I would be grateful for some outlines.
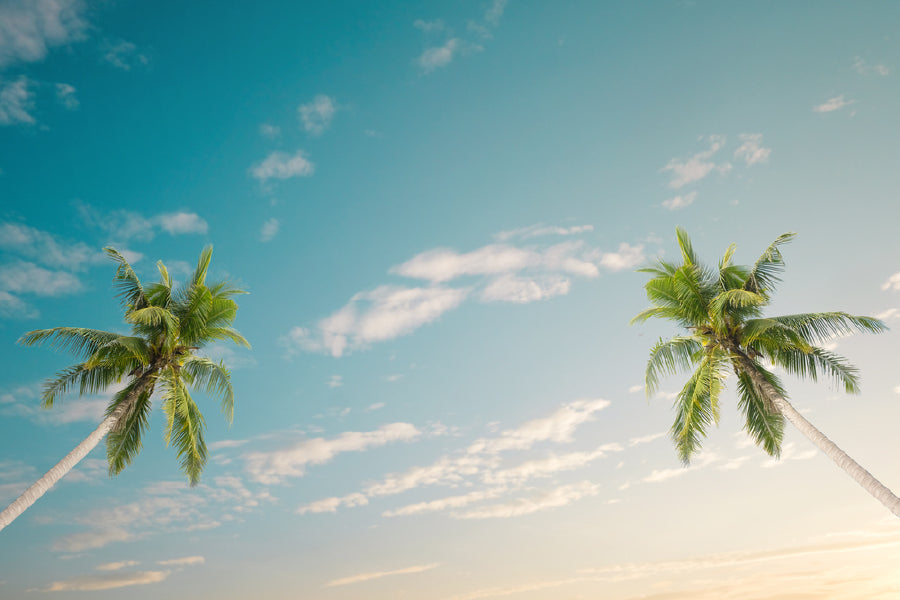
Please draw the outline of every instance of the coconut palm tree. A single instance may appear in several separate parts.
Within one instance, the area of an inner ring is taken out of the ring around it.
[[[226,280],[208,284],[206,278],[213,248],[208,246],[201,252],[197,266],[189,280],[176,287],[163,262],[157,263],[161,279],[145,288],[127,260],[112,247],[104,250],[118,265],[114,278],[114,286],[124,309],[124,317],[131,327],[131,336],[85,328],[59,327],[28,332],[18,342],[28,346],[45,344],[57,349],[70,351],[84,359],[45,382],[42,395],[43,407],[50,408],[68,392],[76,391],[81,395],[98,393],[116,384],[125,385],[113,395],[101,424],[80,444],[0,514],[1,530],[46,492],[107,436],[107,456],[110,476],[116,475],[131,463],[142,447],[142,436],[148,427],[152,396],[158,392],[166,419],[165,442],[175,447],[181,468],[193,486],[197,483],[208,456],[204,438],[205,420],[188,390],[189,386],[220,398],[223,413],[230,423],[233,417],[234,396],[229,373],[223,362],[216,362],[195,353],[209,343],[226,339],[249,348],[248,342],[231,325],[239,307],[232,297],[245,292]]]
[[[652,306],[638,314],[631,323],[641,322],[654,317],[674,321],[686,331],[681,335],[658,341],[651,350],[645,376],[647,396],[654,394],[661,376],[694,369],[675,401],[676,418],[670,432],[680,458],[686,465],[700,447],[710,425],[719,421],[719,397],[730,370],[737,376],[738,405],[745,419],[744,429],[770,456],[779,457],[786,418],[857,482],[896,515],[900,517],[900,499],[811,424],[789,403],[780,379],[763,363],[782,368],[787,373],[815,380],[821,375],[832,379],[849,393],[859,392],[858,370],[842,357],[819,345],[832,337],[859,332],[881,333],[887,327],[878,319],[839,312],[826,312],[764,317],[763,309],[769,304],[784,267],[780,248],[796,235],[790,232],[777,238],[751,267],[732,264],[735,245],[730,245],[715,270],[700,263],[685,231],[678,227],[677,237],[682,259],[681,265],[659,260],[655,265],[638,270],[653,275],[644,287]]]

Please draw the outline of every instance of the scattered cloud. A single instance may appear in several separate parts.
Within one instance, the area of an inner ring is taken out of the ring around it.
[[[137,47],[134,43],[123,40],[115,42],[108,42],[103,57],[105,61],[115,67],[124,71],[129,71],[136,66],[146,66],[149,62],[148,56],[138,51]]]
[[[156,219],[159,226],[165,231],[171,235],[186,234],[190,233],[205,234],[209,231],[207,222],[195,213],[183,212],[161,214]]]
[[[676,196],[668,200],[662,202],[662,206],[671,210],[675,210],[687,207],[693,203],[697,196],[697,191],[693,191],[686,194]]]
[[[783,445],[780,458],[771,458],[760,464],[764,468],[774,468],[784,465],[787,461],[809,460],[814,458],[819,455],[819,451],[813,447],[809,447],[805,450],[799,451],[795,443],[791,442]]]
[[[81,270],[88,266],[106,262],[106,258],[99,248],[93,248],[83,243],[70,243],[64,242],[50,233],[20,224],[5,222],[0,224],[0,249],[11,252],[28,259],[38,261],[47,266],[72,270]]]
[[[418,503],[402,507],[397,509],[385,511],[382,516],[386,517],[407,516],[411,515],[435,512],[442,512],[447,510],[461,508],[477,502],[489,499],[495,499],[507,491],[506,488],[501,487],[471,492],[467,494],[447,497],[436,500]]]
[[[629,394],[632,394],[641,392],[645,390],[645,388],[644,384],[637,384],[630,386],[627,390]]]
[[[429,73],[438,68],[446,66],[452,62],[460,47],[460,41],[456,38],[451,38],[445,42],[442,46],[428,48],[417,58],[417,63],[424,73]]]
[[[281,132],[280,128],[276,126],[266,123],[260,124],[259,130],[261,135],[269,139],[274,139],[280,136]]]
[[[419,573],[434,569],[440,565],[440,563],[432,563],[430,564],[420,565],[387,571],[363,573],[330,581],[322,587],[335,587],[359,583],[391,576]]]
[[[762,146],[763,140],[762,134],[740,134],[739,137],[741,144],[734,153],[734,159],[743,159],[747,166],[751,166],[755,164],[768,162],[767,161],[771,152],[771,148],[766,148]]]
[[[23,75],[12,81],[0,80],[0,126],[5,126],[21,124],[32,125],[37,122],[32,114],[34,107],[34,82],[27,77]]]
[[[648,434],[648,435],[631,438],[628,443],[629,447],[633,447],[639,445],[649,443],[666,436],[666,432],[657,432],[659,433]],[[642,385],[639,389],[643,389]]]
[[[370,432],[346,432],[335,438],[330,439],[320,438],[307,439],[277,450],[267,452],[257,451],[244,455],[245,467],[253,480],[267,485],[282,483],[287,477],[303,477],[307,466],[327,463],[340,453],[362,451],[399,441],[410,441],[420,436],[421,432],[409,423],[390,423]]]
[[[76,93],[76,88],[70,84],[62,83],[56,83],[55,87],[57,99],[62,106],[69,110],[76,110],[79,106],[79,102]]]
[[[262,242],[267,242],[272,240],[278,233],[280,226],[279,220],[273,217],[267,220],[262,226],[260,232],[260,238]]]
[[[361,292],[352,297],[349,303],[335,313],[317,323],[314,332],[300,326],[295,328],[282,340],[290,347],[297,347],[310,351],[325,351],[335,357],[340,357],[349,350],[364,348],[372,343],[396,338],[410,333],[416,329],[439,318],[443,313],[459,305],[467,295],[468,290],[436,286],[425,288],[409,288],[393,286],[382,286],[368,292]]]
[[[333,98],[319,93],[311,102],[298,106],[298,113],[302,124],[306,132],[312,135],[321,135],[327,129],[331,122],[337,109]]]
[[[544,490],[530,497],[517,498],[511,501],[477,508],[463,512],[451,514],[454,518],[467,519],[506,518],[528,515],[537,512],[567,505],[584,497],[596,495],[599,489],[599,484],[584,481],[579,483],[566,485],[549,490]]]
[[[488,284],[482,292],[480,297],[483,302],[495,302],[528,303],[549,298],[560,295],[567,295],[570,289],[570,279],[560,276],[546,276],[535,278],[525,278],[512,275],[501,275]]]
[[[890,276],[881,287],[882,290],[887,291],[887,290],[900,291],[900,271]]]
[[[342,497],[335,497],[327,498],[312,502],[297,509],[297,514],[336,512],[340,506],[349,507],[364,506],[368,504],[368,498],[364,495],[360,493],[352,493]]]
[[[546,226],[538,224],[517,229],[499,232],[493,236],[497,240],[503,242],[518,238],[523,239],[554,235],[565,236],[570,236],[592,231],[594,229],[593,225],[584,225],[567,227],[553,226]]]
[[[314,172],[314,165],[307,159],[305,151],[299,150],[292,155],[278,151],[273,152],[258,164],[251,168],[251,175],[264,183],[270,179],[287,179],[295,177],[304,177],[311,176]]]
[[[854,60],[853,66],[853,70],[859,74],[865,76],[874,75],[883,77],[889,75],[891,71],[890,68],[883,64],[876,64],[870,65],[865,62],[862,58],[857,56]]]
[[[495,27],[499,24],[501,18],[506,8],[507,0],[493,0],[492,4],[486,11],[484,15],[484,21],[489,24]]]
[[[617,252],[601,253],[599,264],[609,270],[614,272],[633,268],[641,264],[645,259],[643,252],[644,245],[638,245],[632,246],[626,243],[621,243]]]
[[[69,272],[61,271],[52,271],[25,261],[18,261],[0,266],[0,290],[15,293],[28,293],[43,296],[57,296],[70,294],[80,291],[82,287],[78,278]]]
[[[890,308],[875,315],[875,318],[885,321],[891,321],[900,319],[900,308]]]
[[[823,103],[813,107],[814,112],[824,113],[836,111],[855,103],[855,100],[848,100],[842,95],[831,98]]]
[[[583,468],[592,462],[613,452],[620,452],[624,449],[618,444],[604,444],[591,452],[574,452],[561,455],[553,454],[545,458],[526,461],[514,467],[492,471],[485,475],[485,482],[492,484],[502,484],[506,485],[514,483],[519,484],[534,478],[546,478],[561,472]]]
[[[180,567],[198,565],[205,563],[205,558],[202,556],[189,556],[180,558],[157,561],[157,564],[164,566],[171,566]]]
[[[725,142],[725,137],[720,135],[711,135],[704,138],[709,145],[708,149],[695,154],[687,159],[672,158],[661,171],[671,173],[670,187],[674,189],[680,188],[686,185],[704,179],[718,166],[711,159],[723,146]]]
[[[143,572],[114,573],[103,575],[84,576],[52,583],[41,591],[53,592],[66,591],[99,591],[139,585],[147,585],[164,581],[169,575],[169,571],[141,571]]]
[[[137,565],[140,563],[137,561],[120,561],[118,562],[114,562],[102,564],[97,566],[95,570],[104,571],[113,571],[120,570],[124,568],[129,568]]]
[[[642,480],[645,483],[657,483],[685,475],[690,472],[702,469],[720,460],[719,456],[713,452],[707,451],[695,457],[689,466],[685,466],[673,468],[654,470]]]
[[[85,17],[87,6],[82,0],[13,0],[0,4],[0,69],[16,63],[36,62],[44,59],[51,48],[65,45],[85,39],[85,35],[89,25]]]
[[[331,388],[337,388],[343,386],[343,379],[341,375],[332,375],[326,383],[327,386]]]
[[[417,19],[412,23],[415,28],[427,33],[438,32],[443,31],[445,27],[445,23],[439,19],[429,21],[421,19]]]

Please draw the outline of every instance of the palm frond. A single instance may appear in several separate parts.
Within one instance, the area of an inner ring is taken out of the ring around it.
[[[771,407],[771,402],[763,398],[762,392],[755,387],[749,376],[745,373],[739,371],[738,376],[739,408],[745,416],[745,422],[744,429],[755,443],[766,451],[771,456],[779,458],[783,439],[785,420],[783,416]],[[778,381],[770,378],[769,382],[774,384]]]
[[[212,250],[212,245],[207,245],[201,252],[197,265],[192,276],[190,284],[191,286],[200,285],[204,285],[208,269],[211,260]]]
[[[811,345],[827,341],[833,338],[858,333],[881,333],[888,329],[885,323],[877,319],[870,317],[850,315],[844,312],[824,312],[789,315],[774,317],[772,319],[794,330]]]
[[[107,416],[113,413],[121,403],[131,403],[107,436],[107,455],[110,477],[118,474],[133,461],[142,448],[142,436],[148,427],[151,408],[150,398],[152,394],[152,388],[140,393],[135,397],[131,397],[135,391],[137,382],[135,381],[117,394],[107,410]]]
[[[721,330],[727,322],[733,323],[742,321],[749,315],[759,313],[760,308],[768,302],[766,298],[756,293],[741,289],[728,289],[716,295],[709,304],[709,314],[717,330]]]
[[[832,378],[836,384],[842,386],[847,393],[858,393],[859,389],[858,369],[845,358],[819,347],[811,347],[807,352],[794,348],[787,347],[771,354],[771,359],[778,365],[784,368],[787,372],[802,378],[808,378],[816,382],[820,374]]]
[[[716,354],[707,354],[679,394],[675,404],[676,418],[670,432],[680,459],[685,465],[689,464],[692,456],[700,447],[710,425],[719,421],[719,396],[723,386],[724,375],[723,370],[725,360]]]
[[[229,340],[239,345],[247,348],[251,348],[250,343],[238,332],[232,328],[224,327],[212,327],[206,329],[202,342],[210,341]]]
[[[651,350],[645,373],[645,388],[648,398],[658,389],[659,380],[661,376],[675,374],[680,370],[686,370],[691,368],[695,362],[699,360],[703,347],[701,343],[696,336],[678,336],[665,340],[660,338]]]
[[[151,349],[144,338],[133,336],[119,336],[97,350],[88,360],[85,364],[90,368],[102,364],[108,365],[121,364],[123,369],[131,370],[135,364],[146,365],[150,362]]]
[[[191,356],[183,364],[183,371],[191,380],[192,385],[205,389],[206,394],[221,397],[222,411],[229,423],[233,422],[234,404],[234,395],[229,372],[223,361],[217,363],[205,357]]]
[[[701,264],[693,249],[692,243],[686,230],[680,227],[676,227],[676,234],[677,240],[684,264],[687,265],[695,265],[699,266]]]
[[[779,248],[793,239],[797,235],[793,233],[786,233],[781,235],[769,245],[750,270],[744,288],[749,291],[768,296],[780,281],[780,275],[784,268],[783,257]]]
[[[98,330],[84,328],[66,327],[57,327],[55,328],[31,331],[25,334],[17,342],[27,346],[41,345],[46,344],[55,350],[67,351],[86,358],[95,353],[101,348],[121,336],[119,334]]]
[[[107,246],[104,250],[108,256],[118,264],[113,283],[117,297],[121,298],[123,307],[130,311],[140,309],[146,306],[147,302],[144,293],[143,287],[135,272],[123,255],[113,248]]]

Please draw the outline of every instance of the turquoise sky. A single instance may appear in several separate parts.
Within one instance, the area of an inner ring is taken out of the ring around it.
[[[0,536],[0,596],[12,600],[52,597],[244,599],[576,600],[886,599],[900,596],[900,528],[893,517],[792,430],[779,463],[748,442],[729,391],[722,421],[690,468],[681,467],[667,434],[680,378],[667,379],[656,398],[643,398],[643,370],[651,343],[676,331],[662,323],[627,324],[647,303],[636,268],[656,257],[675,255],[675,226],[684,226],[710,263],[735,241],[738,262],[750,263],[780,233],[796,231],[774,313],[837,310],[880,317],[896,330],[900,324],[900,250],[897,165],[900,134],[900,5],[884,2],[541,2],[486,0],[447,2],[180,2],[0,0],[0,429],[0,501],[5,505],[90,433],[110,396],[68,398],[51,412],[39,409],[40,383],[74,359],[15,342],[27,330],[63,325],[126,330],[110,284],[114,268],[100,250],[111,244],[127,255],[142,278],[155,279],[157,259],[183,279],[205,244],[214,245],[213,275],[236,278],[247,289],[235,325],[254,345],[250,351],[222,345],[204,350],[232,366],[237,408],[231,428],[203,397],[212,458],[198,487],[188,488],[156,414],[138,460],[110,481],[101,446]],[[900,490],[898,336],[835,339],[835,349],[861,368],[863,393],[848,397],[829,385],[785,380],[796,407],[888,486]]]

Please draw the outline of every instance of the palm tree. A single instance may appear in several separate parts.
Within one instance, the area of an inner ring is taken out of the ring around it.
[[[710,424],[719,422],[719,397],[729,370],[736,374],[739,399],[738,405],[745,418],[744,430],[771,456],[779,458],[786,418],[857,482],[896,515],[900,517],[900,499],[805,419],[789,402],[779,378],[763,365],[763,360],[791,374],[816,380],[820,374],[831,378],[849,393],[859,392],[858,370],[845,359],[818,345],[832,337],[859,332],[879,333],[887,329],[883,322],[873,318],[838,312],[809,313],[764,318],[762,309],[768,305],[785,264],[779,248],[796,236],[789,232],[777,238],[751,267],[731,264],[736,245],[729,246],[715,271],[699,262],[686,231],[676,229],[682,260],[680,265],[660,260],[653,266],[638,270],[653,275],[644,288],[653,306],[639,313],[631,322],[642,322],[653,317],[671,320],[686,330],[683,335],[659,340],[651,350],[645,376],[647,396],[654,394],[661,376],[695,369],[675,401],[676,418],[670,433],[682,461],[685,465],[699,448]]]
[[[118,265],[113,282],[124,309],[124,318],[131,326],[131,336],[85,328],[59,327],[28,332],[18,342],[28,346],[44,344],[79,355],[84,360],[60,372],[43,385],[42,404],[47,409],[69,391],[77,390],[80,395],[97,393],[125,380],[125,386],[113,395],[102,422],[96,430],[0,514],[0,529],[4,528],[62,478],[107,435],[107,456],[110,476],[116,475],[131,463],[142,447],[141,437],[148,427],[152,396],[158,389],[166,419],[165,442],[175,447],[181,468],[193,486],[197,483],[208,456],[204,438],[205,420],[189,392],[188,385],[220,398],[223,413],[230,424],[233,417],[234,398],[229,372],[222,361],[216,362],[194,353],[213,341],[226,340],[248,347],[248,343],[231,325],[239,307],[232,297],[245,292],[226,280],[210,284],[205,281],[213,249],[209,245],[201,252],[197,266],[188,282],[176,287],[163,262],[157,263],[161,279],[145,288],[126,259],[112,247],[103,249]]]

